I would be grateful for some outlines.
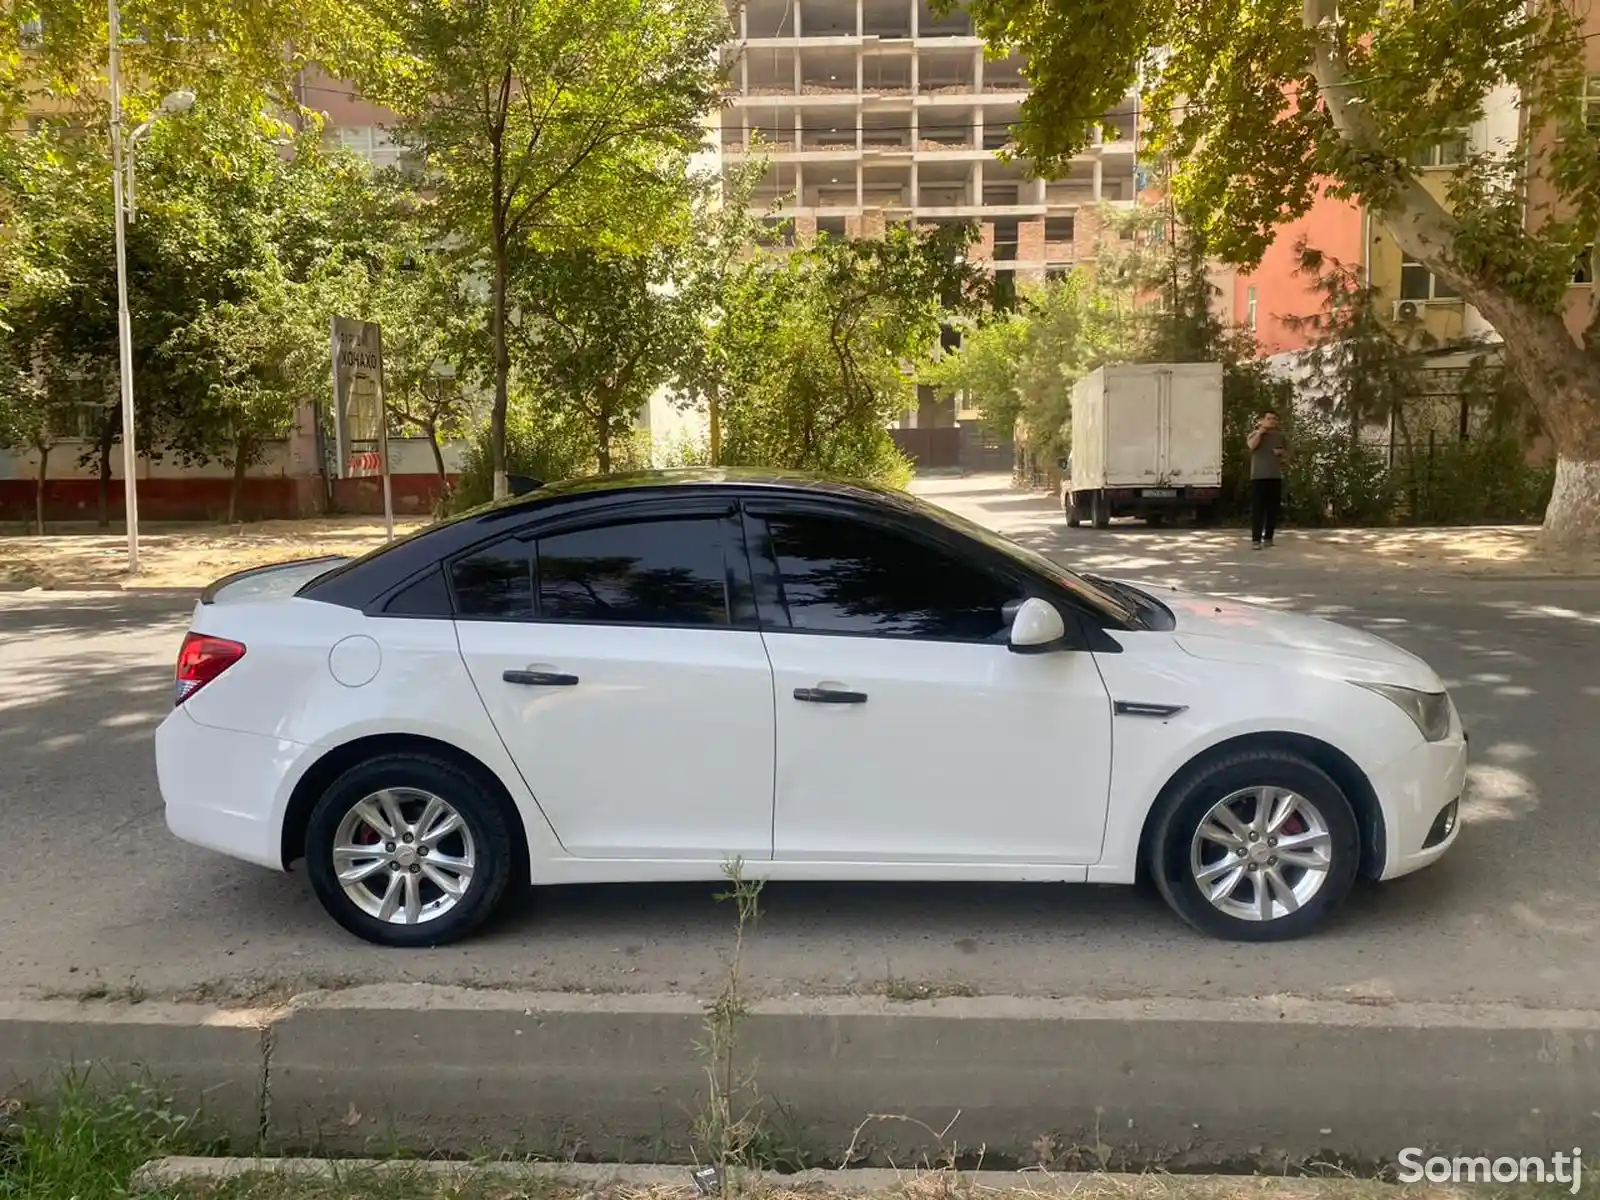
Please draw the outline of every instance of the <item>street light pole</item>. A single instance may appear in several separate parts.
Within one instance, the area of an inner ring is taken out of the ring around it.
[[[138,574],[139,564],[134,397],[133,392],[131,320],[128,299],[124,197],[122,114],[120,79],[121,63],[119,0],[108,0],[111,136],[114,178],[115,238],[118,299],[118,332],[119,336],[123,463],[127,541],[127,567],[129,574]]]

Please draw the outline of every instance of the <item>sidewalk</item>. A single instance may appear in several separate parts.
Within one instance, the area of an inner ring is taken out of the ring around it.
[[[250,567],[320,555],[361,555],[385,543],[383,520],[370,517],[344,517],[225,526],[212,524],[162,525],[140,536],[141,573],[131,582],[126,575],[127,541],[121,532],[36,536],[0,535],[0,589],[201,588],[220,577]],[[421,518],[395,519],[396,537],[404,536],[428,523]]]
[[[1152,527],[1135,520],[1119,521],[1108,529],[1068,528],[1055,493],[1013,488],[1009,476],[994,474],[955,479],[917,479],[909,491],[1040,550],[1049,545],[1070,555],[1074,565],[1086,570],[1148,573],[1166,566],[1203,567],[1224,556],[1248,551],[1248,530],[1234,528]],[[1270,554],[1286,566],[1343,571],[1399,572],[1493,579],[1548,578],[1600,578],[1600,553],[1551,560],[1537,549],[1537,526],[1470,526],[1439,528],[1329,529],[1284,528]]]

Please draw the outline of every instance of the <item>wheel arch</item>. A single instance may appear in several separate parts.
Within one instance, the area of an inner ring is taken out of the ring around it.
[[[1329,743],[1308,735],[1289,732],[1255,732],[1232,737],[1204,749],[1177,768],[1162,786],[1146,814],[1140,833],[1136,871],[1142,880],[1148,876],[1152,840],[1159,813],[1180,781],[1193,771],[1242,751],[1282,751],[1305,759],[1326,773],[1347,797],[1354,812],[1361,838],[1360,876],[1371,879],[1379,878],[1386,862],[1386,830],[1381,803],[1368,776],[1350,756]]]
[[[304,772],[291,791],[280,833],[280,857],[284,870],[303,857],[311,814],[319,798],[342,774],[365,761],[394,754],[416,754],[438,759],[458,768],[479,783],[501,811],[514,842],[513,882],[524,881],[530,866],[530,849],[524,820],[508,789],[496,773],[474,755],[452,744],[420,734],[388,733],[359,737],[329,749]]]

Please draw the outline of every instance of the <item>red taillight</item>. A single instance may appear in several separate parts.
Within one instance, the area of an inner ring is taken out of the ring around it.
[[[193,632],[188,632],[178,655],[173,703],[176,708],[207,683],[216,678],[245,655],[246,648],[243,644],[230,640]]]

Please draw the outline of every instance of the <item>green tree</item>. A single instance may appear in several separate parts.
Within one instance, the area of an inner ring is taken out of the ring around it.
[[[268,443],[289,432],[296,407],[328,390],[328,325],[335,314],[373,318],[393,275],[385,272],[401,227],[397,187],[351,154],[325,148],[315,124],[299,130],[263,112],[259,101],[232,108],[197,106],[195,119],[158,126],[146,155],[147,189],[137,225],[138,259],[129,258],[136,355],[148,364],[135,386],[141,410],[150,413],[164,448],[184,462],[223,461],[234,471],[230,519],[246,472]]]
[[[555,251],[531,257],[516,279],[513,296],[521,313],[511,332],[522,369],[545,395],[556,397],[576,411],[587,429],[599,471],[610,472],[617,442],[628,437],[641,406],[672,378],[683,347],[693,338],[694,326],[683,297],[673,289],[669,271],[672,257],[666,253],[611,255],[585,249]]]
[[[1310,344],[1301,364],[1305,373],[1302,390],[1324,408],[1347,423],[1350,442],[1358,442],[1363,426],[1377,422],[1404,421],[1407,402],[1419,396],[1421,387],[1413,341],[1422,332],[1389,323],[1380,316],[1378,291],[1364,280],[1360,267],[1329,259],[1302,239],[1297,245],[1301,274],[1307,276],[1323,298],[1321,308],[1307,316],[1285,318],[1285,324],[1308,339]]]
[[[457,239],[460,256],[482,264],[488,277],[489,371],[495,389],[489,430],[496,496],[506,495],[505,431],[512,367],[509,300],[512,276],[528,253],[577,246],[625,245],[653,237],[663,213],[662,191],[675,198],[685,160],[704,138],[704,118],[719,96],[718,50],[728,36],[727,13],[720,0],[490,0],[466,6],[447,0],[353,0],[365,15],[391,31],[389,43],[359,75],[365,91],[398,112],[400,137],[417,151],[434,194],[432,219]]]
[[[1018,148],[1045,174],[1062,169],[1086,142],[1095,121],[1143,78],[1151,144],[1177,164],[1172,183],[1180,203],[1202,215],[1210,251],[1240,266],[1257,263],[1280,223],[1306,212],[1321,189],[1359,198],[1384,224],[1404,252],[1462,293],[1504,338],[1507,363],[1537,405],[1559,451],[1557,479],[1543,534],[1550,547],[1600,542],[1600,303],[1579,342],[1569,336],[1561,312],[1575,257],[1600,242],[1600,142],[1582,118],[1584,38],[1578,14],[1566,5],[1487,0],[1463,5],[1300,0],[1177,5],[1159,0],[969,0],[976,26],[992,47],[1025,53],[1032,87],[1017,133]],[[1448,206],[1423,185],[1416,159],[1483,116],[1487,94],[1500,83],[1517,88],[1530,138],[1556,135],[1554,152],[1531,160],[1518,151],[1471,155],[1454,171]],[[1525,200],[1535,181],[1548,185],[1556,203],[1530,215]]]
[[[756,255],[735,266],[727,285],[720,318],[704,335],[714,339],[723,432],[721,461],[729,465],[760,465],[903,481],[909,469],[888,433],[888,425],[915,401],[915,370],[928,361],[939,342],[942,325],[951,318],[973,318],[989,304],[989,280],[964,259],[975,233],[969,226],[921,233],[896,225],[881,238],[838,240],[827,237],[786,254]],[[703,404],[706,393],[690,388],[689,399]]]
[[[1003,429],[1022,429],[1036,453],[1050,458],[1065,449],[1061,440],[1069,421],[1073,383],[1097,366],[1130,357],[1130,326],[1126,288],[1101,286],[1105,271],[1076,270],[1061,278],[1020,290],[1016,309],[965,334],[960,348],[923,372],[922,378],[947,393],[964,393],[987,421]]]

